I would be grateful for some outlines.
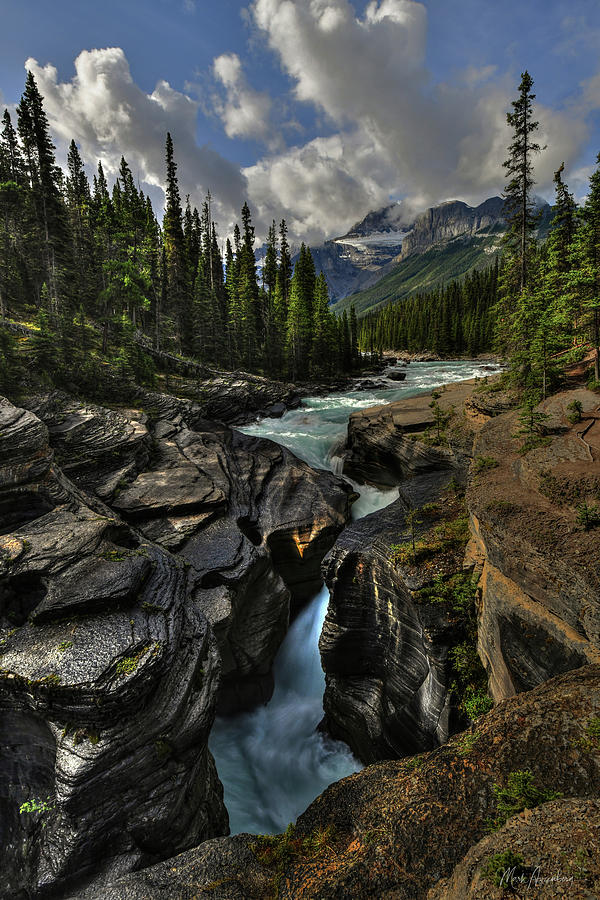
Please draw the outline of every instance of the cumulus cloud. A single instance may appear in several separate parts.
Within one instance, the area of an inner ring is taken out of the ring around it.
[[[268,94],[254,90],[249,84],[243,72],[240,57],[234,53],[226,53],[217,57],[213,63],[213,75],[224,89],[225,97],[217,95],[213,99],[215,110],[222,121],[227,135],[231,138],[251,138],[267,142],[274,146],[280,146],[280,140],[274,140],[270,120],[272,101]]]
[[[50,65],[40,66],[35,59],[28,59],[25,67],[33,72],[44,99],[45,108],[54,134],[63,145],[75,138],[86,161],[93,164],[101,158],[107,175],[116,175],[121,155],[125,156],[140,181],[162,189],[164,182],[164,148],[166,132],[170,131],[174,141],[181,192],[183,196],[189,193],[193,201],[199,205],[209,188],[218,200],[217,215],[225,227],[234,219],[246,195],[246,181],[238,167],[225,159],[209,146],[198,146],[196,139],[198,104],[187,95],[173,89],[167,81],[160,81],[149,95],[134,83],[124,51],[118,47],[81,52],[75,61],[75,75],[71,81],[59,82],[56,67]]]
[[[506,110],[516,93],[516,76],[496,72],[492,67],[467,67],[450,83],[434,84],[426,66],[427,10],[419,0],[370,0],[361,16],[351,0],[252,0],[247,15],[253,25],[251,41],[269,49],[290,81],[289,95],[274,99],[250,85],[239,55],[225,52],[214,58],[210,74],[213,86],[205,92],[230,139],[252,139],[265,143],[264,155],[242,171],[208,146],[198,146],[195,140],[200,103],[161,80],[150,95],[134,83],[125,54],[119,48],[85,51],[76,58],[74,78],[60,83],[55,67],[28,60],[43,94],[54,134],[65,144],[75,137],[87,161],[102,159],[109,174],[116,174],[122,152],[139,178],[157,192],[164,182],[163,140],[168,129],[174,138],[182,194],[200,203],[209,187],[217,202],[217,216],[222,233],[229,229],[245,199],[250,201],[259,238],[263,236],[272,218],[287,218],[293,240],[313,243],[342,233],[366,213],[400,197],[415,210],[455,197],[475,203],[503,189],[502,163],[507,154]],[[564,159],[568,172],[586,143],[588,115],[600,106],[600,75],[582,85],[580,93],[560,110],[535,105],[540,124],[539,142],[549,147],[536,164],[537,192],[551,197],[553,173]],[[299,106],[307,106],[323,126],[320,136],[302,142],[302,130],[288,127]],[[284,135],[294,144],[286,147]]]
[[[496,74],[490,66],[482,69],[465,68],[454,84],[433,85],[425,65],[427,18],[425,6],[415,0],[371,0],[361,18],[349,0],[255,0],[250,7],[254,22],[292,82],[294,98],[319,110],[336,129],[337,135],[267,156],[246,171],[251,197],[263,215],[286,208],[292,213],[295,230],[312,240],[338,233],[374,206],[386,202],[390,196],[405,196],[416,209],[456,196],[475,203],[503,188],[502,166],[509,138],[505,112],[516,92],[513,80]],[[592,106],[598,107],[598,94],[592,85],[586,87],[587,105],[558,111],[538,106],[541,142],[549,147],[537,166],[538,191],[551,190],[552,174],[563,159],[567,163],[576,158],[587,135],[585,116]]]

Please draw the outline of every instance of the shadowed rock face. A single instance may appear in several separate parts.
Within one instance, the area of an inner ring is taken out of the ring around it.
[[[457,417],[451,420],[451,447],[432,446],[418,439],[426,430],[434,428],[434,417],[430,407],[431,395],[425,395],[357,411],[349,418],[347,447],[344,458],[344,473],[360,482],[367,482],[383,487],[394,485],[416,475],[443,470],[461,470],[470,452],[471,437],[468,433],[466,442],[462,427],[462,421]],[[472,393],[474,382],[467,381],[446,386],[439,399],[440,408],[446,413],[453,407],[459,408]]]
[[[359,521],[344,532],[325,561],[324,570],[331,597],[320,640],[322,664],[326,674],[324,704],[326,729],[335,737],[345,740],[361,760],[367,763],[430,749],[447,740],[457,718],[450,705],[449,682],[451,677],[448,650],[457,640],[458,630],[441,604],[417,604],[410,593],[423,582],[410,577],[393,563],[393,546],[404,532],[408,502],[402,497],[390,506]],[[429,479],[421,487],[423,498],[434,499],[446,477]]]
[[[187,569],[191,597],[213,626],[223,661],[220,709],[228,713],[268,700],[272,691],[271,665],[288,627],[290,607],[306,601],[321,585],[320,563],[348,519],[353,494],[346,482],[325,471],[316,472],[274,442],[248,436],[200,417],[198,405],[155,394],[150,415],[136,410],[109,411],[97,406],[85,406],[56,394],[38,400],[34,410],[45,419],[58,456],[77,483],[101,497],[119,516],[149,540],[178,555]]]
[[[437,500],[452,477],[464,480],[476,423],[467,422],[461,407],[473,391],[473,382],[447,386],[439,400],[442,409],[458,408],[451,420],[451,448],[432,446],[415,439],[434,423],[429,396],[412,398],[354,413],[350,418],[344,470],[354,477],[380,485],[401,483],[401,499],[344,530],[324,564],[324,574],[332,595],[319,646],[326,677],[324,703],[326,727],[331,734],[346,741],[360,759],[366,763],[430,749],[446,741],[457,725],[457,710],[452,709],[449,686],[453,676],[447,652],[464,637],[442,603],[417,603],[411,594],[433,577],[426,569],[413,575],[394,563],[394,547],[408,538],[406,512]],[[453,571],[462,567],[461,548]]]
[[[600,792],[600,744],[589,737],[590,724],[600,709],[600,666],[589,666],[554,679],[532,691],[502,702],[465,734],[455,736],[446,746],[410,760],[383,761],[330,786],[297,821],[296,838],[309,838],[320,850],[303,852],[299,841],[288,857],[279,878],[274,867],[262,865],[253,849],[257,838],[248,835],[212,840],[165,863],[120,879],[111,886],[87,892],[79,900],[166,900],[175,897],[207,896],[219,900],[261,899],[273,895],[276,882],[279,896],[296,900],[329,900],[392,897],[401,900],[424,900],[440,879],[451,878],[450,887],[460,884],[464,866],[475,861],[469,851],[481,858],[483,849],[503,849],[501,834],[512,847],[520,830],[519,852],[532,864],[544,862],[544,849],[553,847],[551,825],[562,820],[566,825],[557,839],[568,860],[575,858],[584,838],[578,812],[587,810],[595,823]],[[486,839],[490,820],[498,814],[494,785],[506,786],[508,773],[529,769],[540,792],[560,792],[563,798],[509,820],[503,830]],[[434,898],[471,896],[443,891]],[[598,836],[590,829],[588,846],[593,850]],[[574,835],[567,826],[570,821],[577,824]],[[491,887],[489,893],[472,896],[494,897]]]
[[[0,897],[63,895],[66,889],[101,874],[109,877],[152,862],[227,830],[227,815],[222,802],[222,790],[206,743],[213,719],[219,674],[219,656],[209,625],[195,605],[186,602],[186,572],[181,562],[113,518],[109,509],[82,494],[55,466],[46,428],[33,414],[0,400],[0,495],[3,509],[12,512],[1,521],[0,554],[0,829],[3,851]],[[45,501],[36,507],[28,498],[39,496]],[[30,803],[30,812],[18,813],[22,803]]]
[[[0,792],[0,827],[7,849],[1,897],[17,896],[20,889],[59,893],[92,877],[115,877],[228,830],[221,789],[207,744],[222,672],[221,706],[230,709],[265,701],[271,689],[271,664],[288,626],[290,595],[300,602],[320,584],[320,562],[348,518],[352,491],[336,476],[316,472],[273,443],[247,437],[194,416],[194,431],[167,397],[163,404],[172,417],[151,420],[141,411],[118,412],[76,403],[57,393],[34,401],[39,416],[3,401],[0,407],[0,509],[6,513],[0,524]],[[19,806],[30,801],[31,812],[19,814]],[[57,463],[66,466],[75,481],[68,479]]]
[[[516,413],[506,413],[491,420],[478,435],[474,454],[493,461],[493,466],[471,479],[467,500],[471,516],[472,556],[481,568],[482,600],[479,617],[479,651],[489,673],[491,694],[498,700],[528,689],[557,674],[600,659],[600,560],[597,528],[586,531],[576,521],[577,507],[586,501],[593,502],[600,489],[600,424],[597,395],[581,389],[558,394],[540,406],[549,417],[545,424],[550,433],[542,445],[521,456],[517,451],[523,439],[514,437],[519,427]],[[575,399],[583,403],[583,421],[572,426],[567,419],[567,405]]]

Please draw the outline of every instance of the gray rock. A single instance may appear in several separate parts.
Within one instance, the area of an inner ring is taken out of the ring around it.
[[[345,741],[364,763],[423,751],[444,743],[458,722],[456,710],[452,709],[450,697],[451,668],[447,651],[460,639],[460,630],[441,604],[417,604],[410,593],[422,584],[393,563],[393,549],[405,531],[405,517],[409,507],[406,497],[402,497],[388,507],[362,519],[345,530],[324,562],[324,571],[331,597],[319,644],[327,683],[324,697],[325,727],[334,737]],[[412,504],[421,505],[436,498],[450,476],[443,474],[414,480]]]
[[[12,510],[0,534],[0,829],[3,851],[1,898],[63,894],[98,876],[111,877],[158,860],[228,830],[221,786],[207,744],[216,702],[220,665],[215,639],[199,608],[187,600],[186,568],[169,553],[122,525],[97,501],[88,506],[83,495],[53,464],[45,427],[33,414],[0,402],[0,457],[10,463],[0,473],[0,508]],[[24,491],[46,498],[40,510],[20,502]]]

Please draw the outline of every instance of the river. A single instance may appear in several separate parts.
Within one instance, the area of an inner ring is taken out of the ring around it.
[[[325,680],[320,661],[318,642],[329,599],[327,587],[323,588],[294,619],[274,663],[275,690],[269,703],[251,712],[228,718],[217,718],[209,742],[224,789],[224,800],[229,813],[231,833],[280,833],[331,783],[359,770],[361,766],[345,744],[333,741],[315,730],[323,715],[322,702]],[[265,419],[239,430],[277,441],[314,467],[338,470],[340,460],[334,455],[345,438],[349,414],[355,410],[429,392],[443,384],[489,374],[489,364],[463,360],[409,364],[405,382],[390,382],[389,390],[359,391],[306,399],[298,410],[288,412],[280,419]],[[353,518],[359,518],[386,506],[397,497],[397,489],[384,491],[358,485],[361,496],[353,507]]]

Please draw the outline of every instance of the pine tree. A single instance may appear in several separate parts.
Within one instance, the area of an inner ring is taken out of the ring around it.
[[[19,135],[23,148],[29,185],[31,189],[32,211],[38,236],[39,269],[35,277],[40,293],[42,283],[46,283],[49,292],[52,314],[57,317],[60,303],[68,293],[64,280],[65,276],[64,265],[68,260],[70,244],[66,214],[60,191],[61,172],[55,161],[54,146],[50,137],[48,121],[43,106],[43,100],[38,90],[33,74],[28,71],[25,89],[17,109]]]
[[[271,297],[275,289],[278,268],[277,261],[277,237],[275,221],[273,221],[268,233],[267,246],[263,268],[263,284],[269,297]]]
[[[504,193],[504,209],[507,225],[504,241],[505,251],[508,255],[510,262],[506,269],[507,287],[523,291],[527,285],[528,275],[528,266],[532,250],[533,237],[537,222],[537,218],[533,211],[532,190],[534,183],[532,173],[532,157],[541,150],[540,145],[534,142],[533,135],[540,124],[533,119],[533,102],[536,96],[532,92],[533,80],[526,70],[521,77],[518,100],[512,102],[513,111],[507,114],[507,123],[513,130],[513,139],[509,147],[509,156],[503,165],[507,171],[506,176],[508,180]]]
[[[2,121],[3,126],[0,136],[0,182],[12,182],[19,186],[25,186],[26,180],[25,165],[18,142],[17,135],[13,126],[9,111],[5,108]]]
[[[582,278],[584,285],[582,301],[581,305],[585,323],[590,332],[595,353],[594,366],[594,380],[600,383],[600,152],[597,158],[598,166],[590,178],[590,186],[583,212],[583,226],[580,231],[583,248],[583,267]]]
[[[280,236],[279,271],[283,305],[287,312],[289,300],[292,272],[292,263],[289,244],[287,238],[288,231],[285,219],[282,219],[280,226]]]
[[[186,263],[186,257],[182,218],[182,210],[177,175],[177,165],[174,158],[174,150],[171,135],[167,132],[166,145],[166,199],[163,223],[163,232],[166,262],[167,298],[168,313],[176,319],[180,344],[185,349],[190,349],[192,330],[192,306],[190,292],[189,275]]]
[[[66,182],[66,200],[72,239],[73,277],[74,295],[78,302],[89,309],[96,294],[95,288],[94,243],[91,216],[92,201],[90,188],[76,142],[71,141],[67,158],[68,176]]]
[[[0,318],[4,319],[11,304],[17,303],[27,295],[26,286],[23,282],[24,260],[23,252],[26,241],[26,234],[23,225],[26,197],[25,169],[17,138],[8,109],[3,114],[3,127],[0,136],[0,245],[2,249],[0,260]]]

